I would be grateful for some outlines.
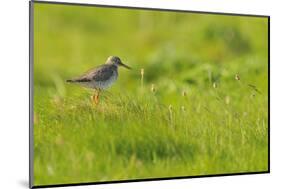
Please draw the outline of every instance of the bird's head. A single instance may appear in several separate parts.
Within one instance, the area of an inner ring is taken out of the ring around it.
[[[106,64],[113,64],[117,66],[118,68],[118,66],[122,66],[128,69],[130,69],[132,68],[128,66],[124,64],[123,64],[120,58],[116,56],[112,56],[108,57],[108,58],[106,62]]]

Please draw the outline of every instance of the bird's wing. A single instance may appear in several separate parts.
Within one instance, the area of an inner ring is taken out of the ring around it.
[[[103,81],[107,80],[113,75],[114,69],[111,65],[104,65],[96,69],[92,72],[89,73],[88,77],[92,80],[99,81]]]
[[[104,65],[100,66],[90,70],[81,76],[75,79],[73,79],[73,81],[78,82],[89,82],[93,80],[96,81],[101,81],[108,80],[113,74],[113,70],[110,65]]]

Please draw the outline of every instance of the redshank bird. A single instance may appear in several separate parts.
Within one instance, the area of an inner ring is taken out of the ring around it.
[[[120,58],[116,56],[111,56],[106,60],[105,64],[99,66],[90,70],[84,74],[79,77],[72,79],[67,80],[67,82],[76,83],[80,85],[85,87],[94,89],[95,91],[94,95],[91,98],[93,102],[93,103],[98,104],[99,100],[99,96],[102,90],[104,90],[111,86],[117,79],[118,77],[118,66],[122,66],[128,69],[132,68],[128,66],[124,64],[123,64]]]

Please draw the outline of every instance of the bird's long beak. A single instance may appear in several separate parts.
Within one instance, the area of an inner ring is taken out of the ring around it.
[[[121,67],[122,66],[128,69],[132,69],[132,68],[126,65],[121,62],[119,63]]]

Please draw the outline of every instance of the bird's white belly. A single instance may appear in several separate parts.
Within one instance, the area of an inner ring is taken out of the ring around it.
[[[108,80],[102,81],[94,81],[94,80],[88,83],[88,87],[97,89],[101,89],[103,90],[111,86],[117,79],[117,74],[115,71],[114,73]]]

